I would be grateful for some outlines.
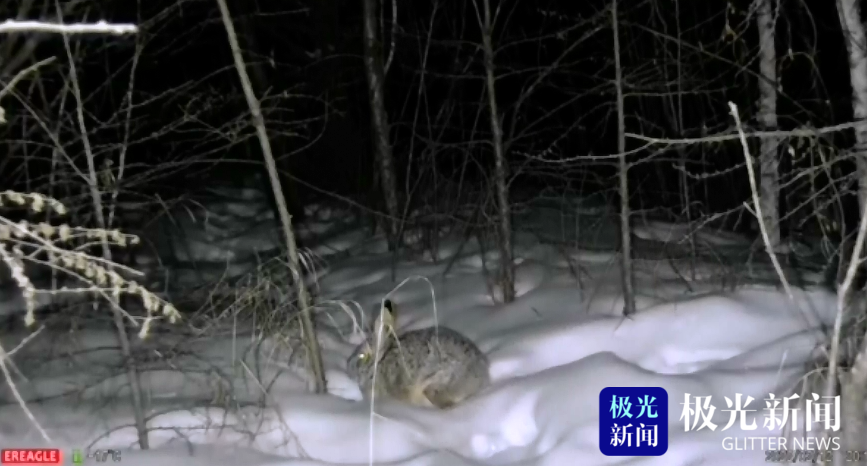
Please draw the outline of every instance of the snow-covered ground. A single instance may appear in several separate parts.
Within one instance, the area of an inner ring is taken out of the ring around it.
[[[777,285],[767,259],[736,235],[702,231],[693,234],[693,243],[677,241],[686,228],[658,222],[638,224],[636,270],[638,315],[623,319],[617,255],[609,247],[617,242],[614,220],[597,212],[564,218],[562,206],[538,206],[521,210],[516,221],[517,300],[507,305],[497,303],[490,276],[496,265],[496,249],[486,247],[483,255],[475,239],[461,246],[461,234],[441,239],[439,261],[423,255],[394,262],[380,239],[371,240],[362,228],[351,228],[347,212],[323,207],[300,230],[319,259],[316,276],[321,338],[330,394],[311,395],[305,378],[286,354],[287,326],[263,322],[261,309],[244,313],[244,300],[217,318],[220,308],[209,314],[210,328],[194,317],[174,327],[162,324],[146,342],[136,342],[149,418],[151,451],[130,450],[136,439],[125,374],[108,319],[82,318],[74,331],[57,324],[43,331],[14,355],[17,387],[52,440],[50,446],[65,449],[122,449],[122,464],[176,466],[389,464],[395,466],[519,465],[523,466],[662,465],[757,465],[765,462],[764,448],[736,451],[724,449],[724,438],[777,437],[784,434],[763,428],[764,402],[770,392],[780,397],[801,391],[801,381],[824,341],[822,325],[833,321],[835,296],[817,286],[788,297]],[[448,411],[435,411],[377,399],[374,416],[345,372],[345,361],[360,337],[352,332],[347,309],[371,311],[389,292],[399,309],[398,327],[406,330],[438,324],[458,329],[477,342],[490,358],[493,384],[482,393]],[[669,451],[662,457],[604,457],[598,449],[599,393],[604,387],[664,387],[669,396]],[[4,385],[0,410],[0,448],[46,445]],[[683,405],[684,395],[711,396],[717,429],[684,432]],[[724,398],[738,395],[751,396],[757,431],[742,430],[740,422],[723,431],[730,418]],[[224,272],[227,260],[212,237],[195,244],[202,255],[214,258],[213,277]],[[20,312],[21,299],[10,289],[3,297],[4,315]],[[0,335],[7,351],[27,335],[19,331]],[[208,242],[219,250],[206,251]]]

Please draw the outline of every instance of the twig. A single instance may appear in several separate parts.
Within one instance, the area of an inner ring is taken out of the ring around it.
[[[743,130],[737,107],[733,102],[729,102],[730,112],[735,120],[738,133],[746,161],[752,198],[755,208],[754,214],[757,219],[766,250],[786,292],[789,299],[794,301],[794,295],[786,278],[771,243],[767,228],[763,220],[753,164],[753,160],[746,140],[746,136]],[[749,207],[745,202],[745,206],[749,209]]]
[[[54,61],[56,57],[50,57],[40,61],[18,72],[0,91],[0,100],[4,97],[14,88],[16,84],[26,76],[37,69]]]
[[[51,438],[37,420],[18,390],[12,378],[12,376],[6,364],[6,360],[7,356],[1,344],[0,347],[0,368],[15,399],[33,425],[34,425],[44,440],[49,443],[52,443]]]
[[[828,134],[859,127],[864,123],[861,121],[857,121],[819,128],[811,128],[790,130],[758,131],[746,133],[741,127],[737,132],[730,134],[715,135],[696,138],[658,138],[632,133],[626,133],[627,137],[647,142],[652,144],[685,145],[715,142],[723,142],[736,140],[742,138],[775,138],[798,137],[813,137],[820,135]]]

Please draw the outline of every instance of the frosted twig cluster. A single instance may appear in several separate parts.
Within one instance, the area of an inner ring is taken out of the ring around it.
[[[180,319],[180,314],[174,306],[164,301],[134,281],[126,279],[118,270],[132,274],[140,274],[135,270],[82,251],[88,247],[103,242],[119,247],[138,244],[139,238],[134,235],[124,234],[117,230],[110,230],[75,227],[64,224],[57,226],[46,223],[14,222],[0,215],[0,261],[10,269],[12,277],[22,291],[26,306],[25,323],[29,326],[35,323],[36,294],[83,293],[93,292],[106,298],[114,307],[122,293],[138,296],[147,312],[139,333],[140,338],[146,337],[151,324],[158,313],[173,323]],[[71,289],[64,287],[59,290],[37,290],[25,273],[26,262],[43,265],[60,271],[85,283],[84,287]],[[58,200],[36,193],[31,194],[12,191],[0,192],[0,207],[8,206],[23,207],[36,214],[49,209],[63,216],[67,211],[66,207]],[[69,241],[76,241],[80,244],[75,248],[68,247]],[[135,322],[129,314],[123,313],[136,326]]]

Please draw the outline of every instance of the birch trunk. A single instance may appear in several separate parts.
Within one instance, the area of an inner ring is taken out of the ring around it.
[[[514,278],[514,269],[512,243],[511,211],[508,192],[508,174],[503,145],[503,133],[496,98],[492,37],[493,27],[490,0],[483,0],[483,18],[482,31],[486,84],[492,134],[492,142],[495,160],[495,169],[494,178],[498,210],[498,239],[500,254],[500,276],[499,283],[502,293],[503,302],[508,303],[513,301],[515,297]]]
[[[623,92],[617,5],[617,0],[613,0],[611,9],[614,46],[615,70],[615,81],[617,104],[618,132],[619,174],[620,220],[621,246],[621,279],[624,303],[623,315],[633,315],[636,311],[632,258],[628,174],[629,165],[626,160],[624,97]]]
[[[400,215],[393,155],[389,135],[389,124],[384,99],[384,67],[382,53],[382,44],[378,37],[377,0],[364,0],[364,58],[370,105],[375,157],[379,178],[388,216],[386,223],[389,247],[392,251],[396,250],[399,240],[398,235]]]
[[[216,0],[220,11],[223,24],[226,31],[236,70],[242,85],[242,89],[251,112],[252,120],[263,154],[274,198],[277,205],[290,264],[297,291],[301,317],[302,330],[307,348],[308,363],[313,376],[316,393],[327,393],[327,382],[321,356],[321,352],[315,332],[310,297],[301,273],[299,254],[289,212],[282,191],[278,173],[260,104],[255,95],[241,52],[234,26],[225,0]]]
[[[850,77],[852,92],[853,120],[859,123],[855,130],[856,141],[854,151],[856,158],[856,173],[859,183],[858,195],[860,208],[863,217],[867,211],[867,157],[867,81],[867,57],[865,49],[867,43],[858,0],[837,0],[838,13],[849,57]],[[842,396],[843,416],[844,442],[843,449],[856,450],[864,450],[866,434],[865,405],[867,385],[867,336],[864,336],[860,349],[848,377],[843,377]],[[861,249],[856,243],[855,252],[859,257],[848,258],[851,262],[859,263]],[[863,236],[862,231],[865,224],[862,217],[859,237]],[[847,296],[843,296],[843,303],[853,302]],[[846,294],[856,290],[846,290]]]
[[[760,75],[759,81],[760,99],[758,118],[764,130],[772,131],[777,129],[777,84],[774,10],[772,4],[773,0],[758,0],[757,22],[760,44]],[[779,138],[762,138],[760,145],[760,182],[759,186],[762,218],[758,219],[765,224],[771,248],[778,252],[780,244],[779,201],[780,186],[779,181]]]

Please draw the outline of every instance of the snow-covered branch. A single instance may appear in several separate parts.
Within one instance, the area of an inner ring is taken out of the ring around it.
[[[138,29],[136,25],[132,24],[111,24],[104,21],[99,21],[95,23],[85,23],[63,24],[50,23],[37,21],[26,21],[6,20],[0,24],[0,34],[4,33],[25,32],[41,32],[75,34],[91,34],[95,33],[120,35],[137,33]]]

